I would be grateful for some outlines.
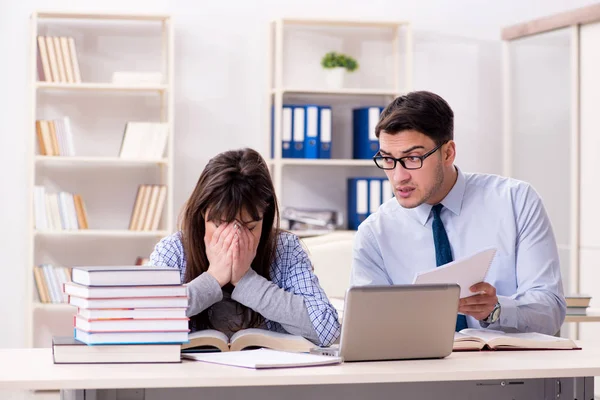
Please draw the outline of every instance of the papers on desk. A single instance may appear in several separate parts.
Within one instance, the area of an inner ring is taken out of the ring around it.
[[[313,354],[284,352],[262,348],[261,349],[218,353],[200,353],[182,354],[182,358],[211,363],[241,367],[258,369],[315,366],[338,364],[342,362],[342,357],[314,355]]]
[[[497,249],[490,248],[479,252],[471,256],[454,261],[429,271],[417,273],[412,284],[444,284],[455,283],[460,286],[460,298],[468,297],[477,294],[470,291],[470,287],[477,283],[483,282],[486,276]]]

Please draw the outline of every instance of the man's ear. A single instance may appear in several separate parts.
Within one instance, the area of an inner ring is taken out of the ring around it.
[[[444,164],[448,164],[449,165],[453,164],[456,156],[456,148],[455,143],[453,140],[449,140],[443,147],[443,160]]]

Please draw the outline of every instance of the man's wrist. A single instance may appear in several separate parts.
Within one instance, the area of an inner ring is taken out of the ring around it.
[[[500,319],[501,310],[501,306],[499,302],[497,302],[494,308],[486,318],[481,321],[487,324],[492,324],[496,322]]]

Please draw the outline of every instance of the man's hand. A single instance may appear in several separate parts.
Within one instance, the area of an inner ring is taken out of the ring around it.
[[[237,233],[234,241],[232,274],[231,279],[231,283],[235,286],[251,267],[252,262],[256,255],[256,250],[255,239],[254,237],[247,228],[236,224]]]
[[[471,316],[480,321],[486,319],[493,310],[498,302],[498,298],[496,294],[496,290],[494,286],[484,282],[473,285],[470,289],[472,293],[481,293],[470,297],[460,299],[458,312]]]
[[[233,256],[233,246],[236,230],[233,224],[228,224],[222,223],[215,231],[210,240],[205,237],[206,255],[209,262],[209,267],[207,272],[217,280],[221,287],[229,283],[231,279]]]

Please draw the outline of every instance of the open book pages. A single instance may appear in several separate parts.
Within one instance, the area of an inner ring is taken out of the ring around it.
[[[538,333],[505,333],[500,331],[481,329],[465,329],[455,333],[453,350],[475,350],[490,349],[494,350],[511,349],[577,349],[578,347],[575,342],[570,339],[557,337]]]
[[[218,353],[204,353],[182,354],[183,358],[211,363],[241,367],[258,369],[271,368],[282,368],[312,366],[338,364],[342,362],[341,357],[327,356],[311,354],[302,354],[266,349],[256,349],[240,352]]]
[[[225,334],[216,330],[203,330],[194,332],[189,334],[189,343],[182,345],[182,350],[196,348],[201,349],[205,348],[219,350],[223,352],[232,351],[237,351],[254,347],[260,347],[291,352],[308,352],[316,345],[303,337],[260,329],[251,328],[236,332],[229,341]]]

